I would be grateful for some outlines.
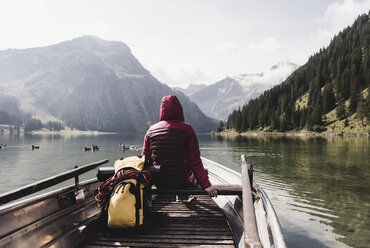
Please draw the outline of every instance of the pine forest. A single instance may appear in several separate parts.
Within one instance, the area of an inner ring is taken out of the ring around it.
[[[370,98],[368,92],[370,81],[370,22],[368,13],[358,17],[352,26],[345,29],[333,38],[329,46],[321,49],[309,58],[308,62],[296,70],[287,80],[271,89],[264,92],[260,97],[250,100],[247,104],[231,113],[225,123],[221,121],[217,131],[229,129],[241,132],[261,130],[266,131],[277,131],[281,132],[305,130],[319,132],[326,131],[339,132],[345,128],[353,132],[368,132],[367,126],[370,114]]]

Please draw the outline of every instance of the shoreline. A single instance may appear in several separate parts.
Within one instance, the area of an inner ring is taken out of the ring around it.
[[[115,132],[108,132],[92,131],[72,130],[64,130],[56,131],[42,130],[38,130],[25,133],[22,129],[22,131],[17,133],[18,132],[10,132],[7,130],[0,133],[3,134],[27,134],[46,135],[98,135],[115,134],[119,134]]]
[[[275,132],[257,131],[237,132],[233,130],[227,130],[225,131],[219,132],[215,132],[212,134],[218,136],[216,135],[227,137],[248,136],[278,136],[299,137],[364,137],[369,138],[369,132],[363,133],[354,133],[342,132],[338,133],[328,132],[320,132],[322,133],[311,131],[303,130],[299,131],[281,132],[273,131]]]
[[[112,134],[118,134],[114,132],[109,132],[91,131],[71,130],[52,131],[46,130],[39,130],[37,131],[32,131],[31,134],[53,134],[70,135],[95,135]]]

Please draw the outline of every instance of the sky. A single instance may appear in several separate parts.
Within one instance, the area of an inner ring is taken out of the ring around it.
[[[301,65],[307,62],[309,56],[328,45],[335,34],[352,24],[358,15],[369,12],[370,0],[218,0],[93,0],[1,0],[0,5],[0,50],[17,49],[46,46],[85,35],[95,35],[106,40],[122,41],[129,46],[133,54],[147,70],[160,81],[173,87],[186,87],[190,84],[212,84],[228,76],[234,76],[239,74],[264,72],[278,62],[291,62]]]

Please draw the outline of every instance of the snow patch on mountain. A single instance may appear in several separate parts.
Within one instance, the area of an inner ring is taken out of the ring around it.
[[[260,84],[268,85],[268,86],[280,84],[282,82],[293,72],[298,68],[298,65],[288,62],[280,62],[271,67],[270,69],[263,73],[257,74],[241,74],[234,77],[232,77],[242,85],[242,86],[247,88],[251,86],[251,85]]]
[[[217,119],[226,119],[231,112],[241,106],[247,103],[249,100],[257,97],[267,90],[285,81],[289,75],[293,73],[298,67],[296,64],[288,62],[280,62],[271,67],[270,69],[263,73],[249,74],[242,74],[231,77],[228,77],[196,92],[189,96],[193,101],[197,103],[201,110],[208,115]]]
[[[190,84],[187,88],[175,87],[174,89],[179,91],[183,93],[187,96],[190,96],[199,91],[207,87],[207,85],[203,84]]]

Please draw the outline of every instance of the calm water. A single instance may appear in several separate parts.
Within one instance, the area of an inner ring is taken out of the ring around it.
[[[254,165],[255,171],[255,180],[268,194],[279,217],[289,247],[369,247],[370,241],[369,219],[370,211],[370,143],[368,138],[298,138],[276,137],[247,137],[232,139],[224,139],[213,137],[209,135],[198,135],[202,156],[208,158],[240,172],[240,155],[245,153],[248,162]],[[137,155],[141,151],[127,151],[123,153],[118,144],[141,145],[143,136],[102,135],[92,136],[30,135],[14,135],[2,134],[0,142],[9,145],[6,149],[0,150],[0,193],[70,169],[76,165],[80,165],[108,158],[111,166],[114,160],[124,156]],[[98,144],[102,150],[95,152],[84,152],[83,148],[92,144]],[[40,150],[31,150],[31,144],[40,145]],[[85,178],[93,177],[96,172],[90,172]]]

